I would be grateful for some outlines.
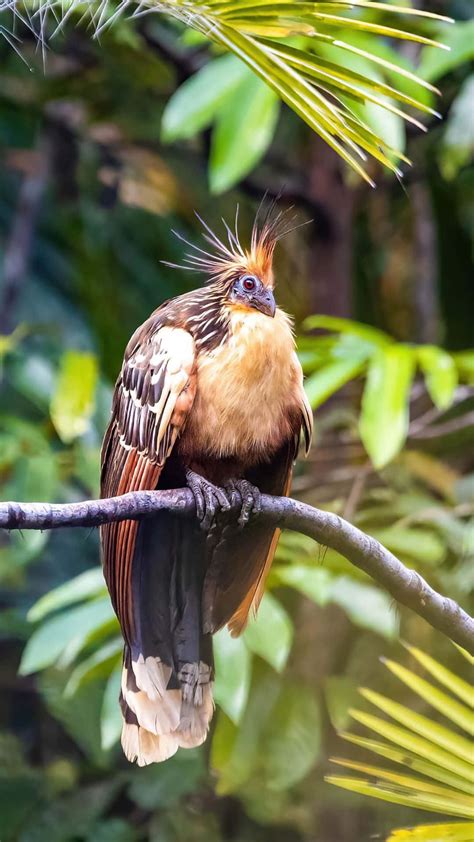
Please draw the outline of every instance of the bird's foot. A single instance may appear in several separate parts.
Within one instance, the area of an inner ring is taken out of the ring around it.
[[[214,523],[217,512],[221,510],[228,510],[232,507],[224,490],[188,468],[186,472],[186,478],[188,486],[192,492],[194,497],[196,508],[196,514],[203,531],[209,532]]]
[[[251,514],[258,515],[261,510],[261,494],[258,488],[245,479],[232,479],[226,484],[225,489],[231,502],[232,506],[236,505],[240,503],[241,507],[238,522],[241,529],[248,523]]]

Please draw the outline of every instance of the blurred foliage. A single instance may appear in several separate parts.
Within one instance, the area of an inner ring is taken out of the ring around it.
[[[275,256],[279,301],[295,315],[299,350],[316,419],[316,443],[306,463],[297,467],[293,492],[313,504],[341,514],[377,538],[436,587],[468,608],[474,583],[473,344],[472,232],[474,220],[474,168],[472,164],[472,27],[464,0],[453,0],[435,9],[458,19],[450,28],[419,19],[417,32],[449,42],[451,53],[352,30],[344,52],[323,38],[311,47],[306,34],[287,40],[273,34],[245,35],[261,43],[276,39],[287,58],[311,51],[311,72],[340,62],[377,85],[398,85],[401,92],[443,112],[442,124],[427,117],[427,135],[367,99],[349,107],[416,163],[402,184],[373,162],[366,165],[377,191],[358,181],[246,66],[179,24],[151,14],[133,21],[121,17],[96,40],[71,21],[42,58],[32,34],[19,27],[21,56],[0,40],[0,259],[0,492],[3,499],[72,501],[97,495],[100,443],[110,409],[112,388],[129,335],[161,301],[200,282],[159,262],[181,262],[182,249],[171,228],[196,241],[200,234],[193,208],[217,229],[221,215],[232,220],[238,202],[243,239],[264,191],[294,205],[300,227],[283,240]],[[422,715],[429,701],[417,697],[390,671],[381,678],[377,660],[381,652],[395,665],[400,635],[430,655],[410,665],[410,677],[429,669],[427,657],[446,664],[450,692],[459,656],[420,620],[397,608],[386,594],[339,555],[295,533],[283,535],[258,618],[237,641],[224,631],[215,636],[217,709],[212,739],[198,751],[182,752],[160,767],[132,769],[120,755],[118,692],[120,640],[98,565],[97,534],[86,530],[0,535],[0,644],[3,667],[0,682],[0,838],[7,840],[149,840],[153,842],[268,842],[351,842],[420,822],[412,808],[350,795],[324,783],[330,756],[340,749],[337,731],[347,731],[360,683]],[[431,824],[431,830],[395,831],[392,839],[463,839]],[[379,27],[388,15],[378,7],[350,11]],[[441,101],[411,79],[413,72],[442,89]],[[364,745],[354,744],[354,763],[366,764]]]
[[[369,689],[360,689],[360,695],[397,724],[357,710],[350,710],[352,718],[390,742],[382,743],[348,733],[341,735],[347,740],[393,762],[402,764],[423,777],[402,774],[395,768],[382,768],[351,760],[334,758],[333,762],[351,771],[365,773],[369,778],[352,778],[335,775],[326,777],[326,781],[348,790],[391,802],[412,806],[418,809],[465,818],[474,819],[473,795],[474,768],[472,742],[451,728],[452,723],[472,738],[474,734],[474,717],[471,685],[416,648],[407,647],[416,662],[421,663],[432,677],[443,686],[448,686],[450,693],[446,693],[397,662],[386,661],[387,668],[424,701],[450,722],[450,728]],[[468,840],[474,836],[474,821],[431,827],[429,826],[397,831],[390,835],[390,839],[439,839]],[[459,650],[472,665],[472,658],[465,651]]]
[[[398,454],[405,443],[409,428],[409,404],[412,385],[418,365],[423,374],[427,391],[436,408],[443,412],[453,405],[456,389],[460,379],[474,385],[474,351],[469,351],[457,357],[436,346],[411,346],[395,342],[387,335],[366,325],[323,315],[310,316],[304,324],[309,328],[325,328],[342,331],[340,335],[331,340],[323,339],[307,339],[300,342],[303,363],[309,376],[306,382],[306,389],[313,409],[317,408],[340,387],[366,371],[366,383],[362,398],[359,428],[361,438],[375,468],[383,468]]]
[[[393,171],[398,173],[396,162],[406,161],[401,134],[390,120],[391,115],[423,128],[413,114],[402,110],[399,103],[436,117],[436,112],[426,103],[423,88],[435,93],[436,89],[426,80],[398,64],[396,51],[391,62],[369,47],[375,35],[444,49],[444,45],[427,36],[435,24],[451,22],[448,18],[404,4],[399,6],[362,0],[333,0],[329,4],[316,0],[295,7],[284,0],[265,2],[209,0],[205,3],[180,0],[148,1],[138,5],[137,15],[152,11],[164,13],[196,31],[199,41],[208,39],[238,57],[238,62],[208,66],[178,90],[164,119],[164,134],[169,138],[188,137],[195,133],[188,121],[188,110],[192,111],[195,132],[216,118],[210,158],[211,188],[218,193],[233,184],[258,161],[269,145],[278,117],[278,97],[287,104],[363,178],[372,183],[363,166],[367,153]],[[56,0],[41,0],[36,4],[6,0],[4,6],[35,32],[35,17],[39,18],[39,40],[44,42],[48,34],[47,19],[52,16],[55,29],[72,15],[88,16],[97,37],[114,23],[130,4],[73,0],[66,7]],[[401,29],[397,24],[397,16],[412,18],[411,25]],[[211,76],[219,78],[214,99],[209,81]],[[357,38],[361,33],[369,46],[357,45]],[[389,85],[379,72],[379,68],[388,75]],[[7,43],[12,43],[7,30],[3,28]],[[244,153],[237,164],[236,151]],[[229,101],[229,93],[235,99],[232,106]]]

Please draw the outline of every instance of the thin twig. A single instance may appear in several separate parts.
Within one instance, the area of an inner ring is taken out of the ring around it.
[[[400,603],[410,608],[455,642],[474,654],[474,620],[454,601],[435,592],[418,573],[405,567],[397,558],[377,541],[335,514],[317,509],[293,499],[263,495],[261,518],[272,525],[306,534],[320,543],[339,552],[353,564],[367,573],[382,586]],[[186,488],[177,490],[132,492],[118,497],[67,504],[28,503],[10,502],[0,503],[0,527],[8,529],[51,529],[61,527],[94,526],[108,522],[151,516],[159,511],[166,510],[188,517],[196,514],[192,492]]]
[[[7,334],[13,330],[15,320],[14,311],[27,277],[29,264],[36,225],[39,215],[41,203],[48,177],[47,148],[46,138],[42,138],[38,148],[38,161],[35,171],[30,174],[25,175],[20,189],[16,213],[14,217],[10,235],[5,247],[3,267],[3,281],[0,302],[0,333]]]
[[[351,520],[355,513],[366,486],[367,480],[373,469],[371,463],[369,462],[357,469],[356,474],[344,507],[343,514],[345,519]]]
[[[414,433],[410,433],[411,438],[419,440],[439,438],[456,433],[472,430],[474,423],[474,411],[472,411],[448,420],[444,422],[429,426]]]

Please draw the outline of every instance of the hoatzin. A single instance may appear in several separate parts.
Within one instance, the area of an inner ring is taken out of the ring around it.
[[[101,493],[106,498],[135,490],[180,488],[187,484],[195,496],[197,519],[185,519],[166,511],[143,521],[129,520],[101,526],[104,574],[125,641],[120,703],[123,714],[122,746],[128,759],[142,765],[167,759],[180,747],[195,747],[205,740],[213,710],[212,688],[213,674],[212,634],[227,624],[233,635],[239,635],[245,627],[250,609],[259,605],[280,532],[258,520],[259,494],[287,495],[302,430],[308,449],[312,431],[312,414],[304,394],[302,370],[296,355],[290,319],[274,302],[272,257],[284,225],[282,213],[254,224],[249,251],[242,248],[237,232],[226,226],[228,246],[207,227],[204,236],[215,253],[195,247],[186,256],[187,267],[205,272],[209,279],[208,285],[165,302],[137,329],[128,344],[114,393],[112,417],[103,443]]]

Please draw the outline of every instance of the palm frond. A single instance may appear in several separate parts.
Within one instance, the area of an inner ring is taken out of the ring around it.
[[[473,836],[473,826],[471,822],[465,823],[457,822],[446,824],[437,824],[421,825],[414,828],[404,828],[393,831],[385,842],[472,842]]]
[[[398,175],[398,163],[407,161],[401,150],[393,149],[352,110],[350,102],[372,103],[423,129],[419,120],[396,103],[426,114],[437,115],[419,96],[411,96],[381,80],[376,71],[397,73],[419,86],[435,92],[434,88],[409,71],[351,43],[351,36],[363,33],[373,37],[393,38],[441,48],[442,44],[412,28],[399,28],[392,23],[394,17],[404,16],[417,17],[425,24],[451,20],[435,13],[368,0],[337,0],[291,3],[286,0],[140,0],[136,3],[123,0],[116,5],[107,0],[0,0],[0,11],[10,10],[37,33],[43,44],[49,17],[58,31],[71,16],[88,17],[96,36],[126,12],[135,17],[152,12],[165,13],[203,34],[222,48],[233,52],[267,84],[366,181],[373,183],[365,167],[367,155]],[[344,55],[365,59],[375,71],[366,76],[348,67]],[[341,64],[325,60],[318,52],[319,45],[330,45],[340,52]],[[287,42],[293,36],[304,36],[304,47],[296,47]],[[366,9],[370,14],[370,20],[362,16]],[[374,19],[374,11],[382,20]]]
[[[333,758],[333,762],[352,772],[362,773],[363,777],[332,775],[326,777],[327,782],[354,792],[397,804],[464,819],[471,819],[468,823],[436,825],[394,831],[388,841],[405,840],[463,842],[474,838],[474,753],[472,743],[460,731],[472,735],[473,715],[468,706],[459,701],[469,685],[425,653],[412,647],[407,647],[414,658],[444,687],[450,687],[451,695],[402,665],[390,660],[384,662],[387,668],[420,698],[458,727],[456,731],[448,724],[442,724],[378,693],[361,688],[362,696],[385,715],[384,719],[367,712],[352,709],[351,714],[356,721],[385,738],[386,742],[348,733],[340,734],[348,741],[409,769],[411,774],[403,774],[395,768],[381,767],[353,760]]]

